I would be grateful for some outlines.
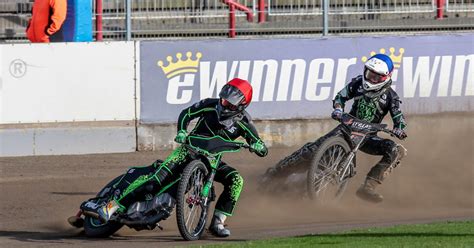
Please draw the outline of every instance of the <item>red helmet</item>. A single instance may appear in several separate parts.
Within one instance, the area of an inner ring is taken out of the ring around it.
[[[230,117],[240,113],[249,105],[252,99],[252,88],[251,84],[247,81],[239,78],[234,78],[224,85],[219,94],[220,100],[218,106],[218,111],[219,117]]]

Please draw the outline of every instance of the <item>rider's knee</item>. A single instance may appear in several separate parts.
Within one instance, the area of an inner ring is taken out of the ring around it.
[[[234,189],[242,189],[244,183],[244,179],[243,178],[240,174],[240,173],[237,172],[230,175],[229,181],[230,179],[230,187]]]
[[[384,155],[385,160],[389,160],[386,162],[392,162],[398,159],[399,156],[400,158],[400,150],[398,146],[394,141],[388,139],[384,141],[384,145],[383,145],[385,152],[385,157]]]
[[[235,173],[233,179],[233,184],[238,184],[243,186],[244,182],[244,180],[242,176],[238,173]]]

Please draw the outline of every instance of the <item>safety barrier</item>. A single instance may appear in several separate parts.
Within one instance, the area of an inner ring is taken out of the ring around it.
[[[73,122],[88,121],[127,121],[135,119],[135,55],[133,42],[105,42],[101,43],[68,43],[30,44],[0,45],[0,69],[4,73],[0,75],[0,101],[5,104],[0,110],[0,124],[41,123]]]
[[[91,153],[106,152],[128,152],[140,149],[171,147],[177,118],[182,109],[203,98],[216,97],[219,90],[232,76],[251,80],[254,90],[252,105],[248,108],[255,120],[266,120],[262,136],[273,139],[271,135],[283,131],[300,132],[304,125],[294,124],[295,120],[326,118],[330,115],[333,97],[353,77],[360,74],[363,62],[374,53],[385,53],[391,57],[396,68],[392,75],[393,85],[401,98],[404,113],[413,115],[446,112],[474,112],[474,54],[472,48],[473,33],[456,35],[369,37],[354,37],[323,39],[295,39],[162,41],[0,45],[0,156]],[[268,120],[289,120],[285,124]],[[314,126],[306,126],[307,131]]]

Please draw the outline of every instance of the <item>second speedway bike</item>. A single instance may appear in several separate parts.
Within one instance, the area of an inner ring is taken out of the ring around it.
[[[323,203],[339,199],[343,194],[350,179],[356,175],[356,153],[369,135],[375,135],[379,132],[384,132],[393,136],[391,130],[387,129],[387,125],[367,122],[359,119],[345,112],[340,119],[341,124],[329,133],[316,141],[307,144],[297,151],[277,164],[274,168],[270,168],[260,181],[260,188],[264,191],[271,193],[279,191],[291,191],[300,193],[318,202]],[[406,149],[398,143],[397,145],[401,151],[401,156],[396,163],[393,164],[390,170],[397,166],[399,162],[406,153]],[[304,161],[301,164],[298,160]],[[291,166],[298,164],[298,166]]]
[[[79,228],[83,226],[86,236],[95,237],[107,237],[113,234],[125,225],[136,230],[151,230],[157,227],[161,228],[159,222],[169,217],[176,206],[176,218],[179,231],[182,237],[188,241],[200,239],[205,229],[210,205],[215,199],[213,183],[215,174],[224,153],[238,151],[242,148],[250,148],[247,144],[240,142],[227,140],[219,136],[208,137],[191,135],[186,138],[185,147],[192,158],[190,162],[182,165],[184,169],[179,177],[163,187],[156,195],[149,195],[144,199],[140,199],[130,205],[124,213],[113,215],[108,222],[102,223],[99,219],[88,216],[83,216],[81,211],[68,219],[71,225]],[[110,182],[93,198],[88,200],[84,204],[94,204],[98,206],[112,199],[114,194],[114,185],[118,183],[123,176],[123,174]]]

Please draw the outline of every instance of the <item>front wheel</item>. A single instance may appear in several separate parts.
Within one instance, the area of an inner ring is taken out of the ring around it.
[[[194,160],[186,166],[183,172],[178,186],[177,197],[177,206],[176,213],[178,228],[182,237],[188,241],[198,240],[202,236],[207,221],[208,203],[206,207],[201,194],[207,179],[208,171],[204,163],[198,160]]]
[[[331,201],[336,200],[341,197],[348,183],[348,177],[341,178],[341,176],[345,170],[343,162],[350,152],[350,148],[349,145],[343,137],[336,135],[338,136],[333,136],[325,140],[317,150],[313,158],[307,177],[307,187],[308,195],[311,199],[316,200],[321,203],[325,203]],[[349,166],[354,167],[353,160]]]

